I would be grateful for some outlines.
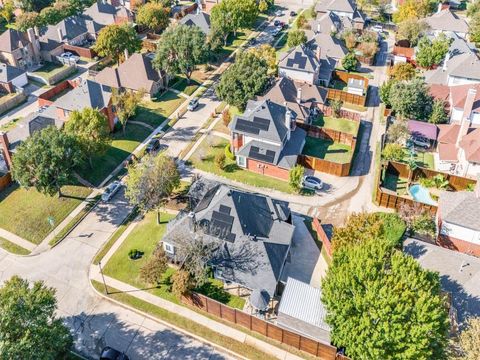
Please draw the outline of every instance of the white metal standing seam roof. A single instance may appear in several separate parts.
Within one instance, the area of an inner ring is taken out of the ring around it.
[[[315,326],[327,331],[330,331],[330,326],[325,322],[326,314],[326,310],[321,300],[321,289],[312,286],[308,284],[289,277],[282,296],[278,312],[300,320],[304,322]]]

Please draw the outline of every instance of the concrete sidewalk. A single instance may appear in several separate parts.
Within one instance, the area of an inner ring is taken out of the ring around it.
[[[267,343],[236,329],[211,319],[184,306],[178,305],[127,284],[104,275],[106,284],[122,292],[126,292],[130,295],[188,319],[206,327],[216,332],[240,342],[253,346],[279,359],[290,360],[300,360],[301,358],[282,349]],[[97,266],[90,266],[90,279],[102,282],[102,277]]]
[[[0,237],[1,237],[17,245],[30,251],[34,251],[32,250],[35,249],[36,245],[26,240],[19,236],[8,231],[4,229],[0,228]]]

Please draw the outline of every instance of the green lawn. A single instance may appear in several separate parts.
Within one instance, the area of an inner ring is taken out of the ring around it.
[[[344,82],[340,80],[333,79],[330,83],[330,86],[328,87],[335,89],[344,91],[343,90],[347,87],[347,83]]]
[[[63,197],[59,199],[57,195],[52,197],[40,193],[33,189],[26,190],[14,184],[0,193],[0,227],[17,235],[35,244],[39,244],[52,230],[47,217],[53,217],[55,225],[57,225],[66,218],[68,214],[76,208],[91,192],[88,188],[76,185],[66,186],[62,189]]]
[[[334,142],[330,140],[322,139],[315,138],[306,136],[306,140],[305,145],[303,150],[303,154],[315,157],[329,161],[341,164],[350,162],[352,157],[352,150],[350,146]]]
[[[355,121],[342,118],[327,117],[320,114],[313,122],[312,124],[318,126],[338,131],[346,133],[353,135],[357,135],[359,128],[360,123]]]
[[[135,116],[132,120],[139,121],[143,122],[152,126],[153,127],[157,127],[165,121],[186,99],[180,96],[172,91],[167,91],[162,95],[150,101],[146,101],[141,105],[139,107]]]
[[[19,255],[26,255],[30,254],[30,251],[14,243],[13,243],[6,239],[2,237],[0,237],[0,247],[6,250],[11,253]]]
[[[135,124],[127,124],[125,136],[121,130],[118,131],[112,135],[113,139],[104,155],[96,157],[93,160],[94,168],[90,168],[88,162],[79,170],[79,174],[85,179],[97,186],[120,164],[132,153],[134,149],[150,135],[151,130],[143,126]]]
[[[288,182],[277,179],[242,169],[238,166],[234,160],[226,159],[226,164],[224,170],[219,169],[216,165],[214,161],[215,156],[220,153],[224,153],[224,151],[227,141],[219,137],[213,136],[209,136],[210,141],[205,141],[199,146],[190,160],[195,168],[221,176],[250,185],[277,190],[288,193],[294,193]]]
[[[62,64],[50,62],[45,62],[45,63],[42,67],[32,73],[42,77],[48,78],[54,75],[64,69],[68,67],[67,66]]]
[[[199,87],[200,83],[193,79],[190,80],[190,84],[188,84],[187,79],[184,77],[177,77],[176,79],[177,81],[173,84],[172,88],[181,92],[182,92],[187,95],[192,95],[198,87]]]
[[[426,168],[430,169],[434,169],[434,157],[433,153],[429,152],[415,151],[415,154],[414,159],[417,165],[417,166]],[[402,160],[402,162],[408,163],[406,162],[408,162],[410,158],[410,154],[408,150],[404,149],[405,154]]]
[[[165,233],[167,222],[173,218],[174,215],[161,213],[161,219],[162,223],[158,226],[155,212],[149,212],[132,231],[106,265],[104,269],[104,273],[109,276],[130,284],[141,289],[145,289],[149,287],[147,284],[143,283],[139,277],[140,268],[146,263],[153,253],[158,243]],[[233,307],[242,308],[245,302],[242,298],[230,295],[223,290],[223,284],[217,280],[212,279],[200,288],[197,291]],[[169,267],[164,276],[164,281],[160,286],[148,290],[154,294],[175,303],[180,303],[178,299],[170,292],[170,278],[176,270]],[[144,253],[141,259],[135,260],[129,259],[128,252],[132,249],[136,249]]]

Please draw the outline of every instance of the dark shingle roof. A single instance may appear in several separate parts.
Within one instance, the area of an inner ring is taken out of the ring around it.
[[[10,53],[17,49],[25,46],[29,43],[27,35],[24,33],[16,30],[10,29],[6,29],[0,36],[0,51]]]
[[[319,62],[312,50],[303,45],[299,45],[288,52],[281,58],[279,63],[279,67],[288,69],[297,70],[313,73],[316,72],[319,65]]]
[[[215,255],[211,262],[216,268],[221,270],[224,278],[242,285],[252,290],[257,289],[265,289],[272,297],[282,272],[285,259],[293,237],[294,227],[290,222],[291,217],[288,203],[262,195],[250,193],[234,189],[222,184],[210,184],[211,188],[205,194],[202,200],[194,210],[196,222],[202,226],[204,237],[218,245]],[[163,240],[175,244],[175,239],[178,234],[190,233],[188,217],[180,216],[169,228]],[[219,231],[216,223],[221,223],[225,231]]]
[[[12,80],[25,73],[25,71],[21,69],[7,64],[1,63],[0,64],[0,82],[5,83],[7,83]]]
[[[180,24],[186,25],[189,26],[195,26],[199,27],[202,31],[204,34],[209,35],[211,30],[210,23],[210,15],[206,13],[202,12],[198,12],[200,13],[190,14],[186,15],[185,17],[180,20]]]
[[[54,102],[55,106],[59,108],[73,111],[74,110],[81,110],[88,107],[99,109],[102,109],[108,106],[111,98],[111,88],[105,85],[100,84],[94,81],[86,80],[80,85],[59,98]]]

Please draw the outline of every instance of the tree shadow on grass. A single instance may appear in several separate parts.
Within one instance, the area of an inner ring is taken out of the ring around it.
[[[194,290],[196,290],[196,291],[222,303],[226,304],[230,301],[231,295],[222,288],[218,286],[216,286],[210,282],[208,282]]]
[[[239,170],[240,169],[236,163],[232,163],[224,166],[223,171],[227,173],[233,173]]]

